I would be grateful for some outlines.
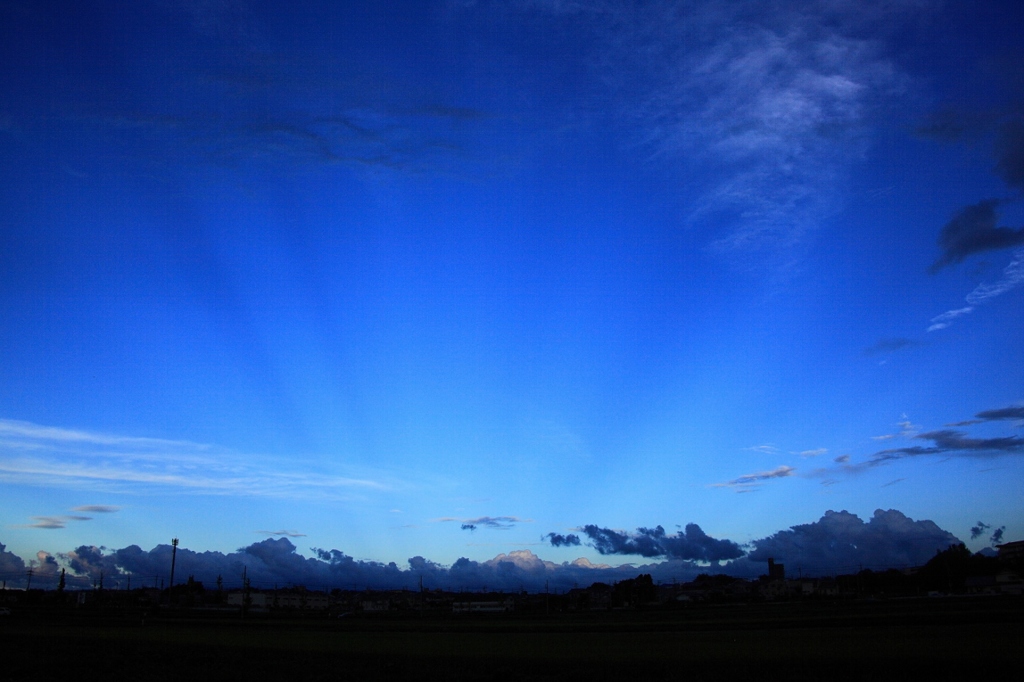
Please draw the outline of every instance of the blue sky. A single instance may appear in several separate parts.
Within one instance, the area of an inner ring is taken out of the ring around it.
[[[979,519],[1019,539],[1024,417],[1024,86],[1017,3],[907,2],[489,2],[275,3],[149,1],[128,3],[0,3],[0,180],[0,542],[26,560],[82,546],[150,548],[179,536],[190,549],[229,552],[269,537],[289,537],[306,557],[314,546],[402,566],[414,555],[445,565],[526,549],[548,560],[637,561],[593,542],[553,547],[546,535],[578,533],[587,525],[627,532],[661,525],[673,533],[689,524],[742,545],[840,509],[870,519],[875,509],[895,509],[966,539]]]

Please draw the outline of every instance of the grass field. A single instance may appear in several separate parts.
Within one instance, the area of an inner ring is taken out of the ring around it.
[[[147,680],[220,679],[382,680],[387,679],[501,680],[751,679],[756,680],[879,680],[1000,676],[1024,663],[1024,601],[997,599],[941,599],[898,602],[697,607],[681,612],[628,612],[532,617],[500,616],[476,618],[400,616],[335,620],[205,619],[169,614],[140,623],[77,617],[60,619],[22,618],[3,624],[4,659],[0,680],[54,679],[87,671],[106,678]]]

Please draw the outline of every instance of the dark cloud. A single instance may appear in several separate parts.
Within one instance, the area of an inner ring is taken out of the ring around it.
[[[975,415],[978,420],[990,421],[997,420],[1011,420],[1024,419],[1024,407],[1017,406],[982,411]]]
[[[992,153],[995,160],[994,171],[1010,188],[1024,192],[1024,119],[1017,108],[1009,111],[968,112],[949,109],[935,113],[918,132],[947,141],[964,140],[992,136]],[[1006,248],[1024,243],[1024,230],[997,225],[999,199],[988,199],[961,209],[942,229],[938,241],[942,252],[930,269],[933,273],[949,265],[954,264],[975,253]],[[1015,65],[1014,72],[1019,71],[1019,65]]]
[[[1015,436],[988,438],[969,438],[964,432],[948,429],[918,434],[915,438],[934,442],[932,447],[916,446],[883,450],[876,453],[868,460],[867,466],[873,466],[900,459],[926,455],[935,455],[949,453],[975,455],[1011,454],[1024,451],[1024,438]]]
[[[243,571],[256,587],[303,585],[317,589],[390,589],[415,588],[420,584],[429,589],[560,590],[599,582],[612,583],[649,572],[656,582],[691,579],[708,570],[706,563],[723,561],[718,570],[741,578],[763,574],[768,556],[808,575],[855,571],[860,567],[893,567],[924,564],[938,550],[960,541],[930,521],[914,521],[895,510],[877,511],[867,524],[851,513],[829,511],[817,522],[800,525],[753,542],[748,556],[737,543],[708,537],[696,524],[689,524],[684,531],[670,536],[660,527],[624,534],[590,525],[584,531],[602,553],[668,557],[662,562],[614,567],[582,559],[559,563],[544,561],[528,550],[513,551],[484,562],[461,558],[448,567],[416,555],[408,560],[408,566],[355,559],[336,549],[312,549],[313,557],[302,556],[288,538],[268,538],[230,553],[194,551],[178,546],[175,576],[190,576],[211,586],[220,577],[227,588],[241,587]],[[133,586],[166,584],[170,571],[172,546],[161,544],[146,552],[136,545],[114,550],[85,544],[65,554],[38,553],[32,563],[34,585],[55,587],[62,564],[68,566],[67,585],[71,588],[89,588],[102,577],[109,584],[130,580]],[[0,544],[0,572],[11,586],[24,585],[27,563]],[[578,545],[579,536],[551,533],[544,537],[556,544]],[[1002,528],[992,533],[991,542],[997,545],[1003,538]]]
[[[844,464],[850,461],[850,455],[846,454],[835,457],[833,461],[837,463]]]
[[[462,530],[475,530],[478,528],[484,528],[504,530],[513,528],[516,524],[524,522],[526,520],[511,516],[485,516],[481,517],[468,519],[461,519],[450,517],[445,517],[437,520],[444,522],[458,522]]]
[[[787,565],[787,573],[799,570],[806,574],[816,575],[854,572],[862,568],[870,568],[923,565],[937,552],[961,541],[929,520],[915,521],[896,510],[876,510],[872,518],[866,523],[857,516],[845,511],[829,511],[816,522],[796,526],[753,542],[753,547],[745,561],[764,562],[770,557]]]
[[[99,513],[114,513],[120,510],[120,506],[102,505],[81,505],[83,506],[74,507],[72,511],[80,512]]]
[[[1001,527],[992,532],[990,539],[990,542],[994,547],[1002,542],[1005,529],[1005,527]]]
[[[507,529],[512,527],[517,523],[521,522],[520,518],[509,516],[488,517],[486,516],[466,521],[466,523],[471,525],[499,529]]]
[[[1014,229],[1007,227],[997,227],[999,215],[997,209],[1000,201],[996,199],[988,199],[961,209],[943,228],[937,240],[942,252],[929,270],[934,273],[949,265],[955,264],[973,254],[990,250],[996,250],[1024,244],[1024,229]]]
[[[68,519],[65,517],[39,516],[33,517],[33,523],[27,525],[27,527],[41,529],[49,529],[53,530],[65,528]]]
[[[590,524],[582,527],[582,531],[589,539],[596,550],[603,555],[621,554],[648,557],[664,557],[689,561],[712,562],[724,561],[741,557],[744,553],[737,543],[726,539],[716,539],[709,536],[695,523],[686,524],[685,530],[669,536],[660,525],[653,528],[638,528],[635,533],[620,532]]]
[[[489,115],[450,99],[447,89],[425,81],[408,81],[381,67],[372,59],[355,62],[331,57],[324,51],[273,49],[259,34],[273,25],[273,31],[297,30],[313,17],[301,8],[285,17],[253,8],[245,9],[244,29],[222,20],[220,11],[207,11],[206,6],[236,3],[202,2],[203,10],[188,15],[206,17],[200,22],[164,21],[160,30],[176,48],[152,62],[149,45],[127,45],[115,63],[148,63],[146,83],[160,82],[158,90],[121,81],[117,97],[109,97],[96,87],[50,89],[49,69],[75,68],[76,50],[54,49],[47,64],[36,64],[31,70],[47,99],[60,96],[59,125],[63,133],[85,140],[103,137],[107,153],[117,153],[147,165],[150,171],[159,169],[170,159],[178,157],[243,168],[274,163],[293,167],[332,165],[420,172],[464,161],[469,150],[478,148],[480,136],[473,133]],[[132,3],[122,8],[123,25],[146,26],[157,20],[151,3]],[[59,31],[54,16],[30,31]],[[18,92],[26,104],[33,104],[33,94]],[[30,130],[38,121],[15,121]],[[208,28],[193,33],[198,24]],[[280,23],[296,22],[289,29]]]
[[[783,478],[791,476],[796,469],[793,467],[785,465],[781,465],[772,470],[745,475],[724,483],[713,484],[713,487],[733,487],[738,488],[738,492],[746,492],[764,482],[774,479]]]
[[[960,421],[947,424],[947,426],[968,426],[980,424],[988,421],[1011,420],[1024,420],[1024,407],[1016,406],[983,411],[976,414],[974,419]]]
[[[61,556],[67,561],[68,565],[76,574],[97,577],[102,573],[110,574],[118,572],[116,567],[108,567],[109,563],[100,547],[83,545]]]
[[[863,354],[867,356],[872,356],[880,354],[894,352],[909,347],[920,345],[920,342],[910,339],[899,337],[885,338],[881,339],[872,346],[863,350]]]
[[[374,589],[416,588],[421,582],[427,589],[491,589],[515,591],[523,589],[536,592],[546,589],[561,590],[598,581],[611,582],[636,577],[638,569],[629,565],[618,568],[595,566],[583,559],[559,564],[542,560],[527,550],[514,551],[482,562],[461,558],[449,568],[416,555],[408,560],[408,568],[401,568],[393,562],[385,563],[355,559],[336,549],[313,549],[314,558],[303,557],[287,538],[269,538],[227,554],[216,552],[195,552],[179,546],[176,559],[176,576],[190,576],[209,585],[221,577],[227,588],[241,587],[243,569],[255,588],[302,584],[311,588]],[[98,579],[101,570],[107,580],[124,579],[131,575],[134,584],[157,584],[169,576],[171,553],[170,545],[160,545],[147,552],[134,545],[107,553],[96,547],[84,546],[61,556],[72,568],[68,584],[86,586]],[[698,571],[693,566],[667,562],[647,570],[668,579],[694,577]]]
[[[577,546],[581,544],[580,538],[574,534],[563,535],[552,532],[542,537],[542,540],[548,540],[552,546],[556,547],[567,546]]]
[[[5,579],[10,580],[16,576],[24,575],[26,569],[24,561],[16,555],[6,550],[6,545],[0,542],[0,573]]]
[[[80,515],[63,515],[59,516],[32,516],[33,522],[22,527],[52,530],[64,529],[69,521],[87,521],[92,520],[92,517]]]
[[[979,520],[976,525],[971,528],[971,539],[975,540],[984,535],[993,527]],[[993,548],[1002,542],[1003,537],[1005,530],[1005,525],[993,530],[989,538],[989,543]]]
[[[978,521],[977,524],[970,529],[971,533],[971,539],[973,540],[984,535],[991,526],[982,522],[983,521]]]
[[[306,537],[307,535],[298,531],[284,530],[272,531],[260,530],[255,532],[259,534],[275,537]]]

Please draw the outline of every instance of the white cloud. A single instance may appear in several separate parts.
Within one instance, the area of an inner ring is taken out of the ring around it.
[[[339,498],[402,487],[403,483],[393,480],[339,475],[322,467],[297,468],[293,460],[287,466],[257,455],[248,455],[189,441],[117,436],[0,419],[0,481],[24,485],[80,488],[95,491],[138,493],[166,490],[218,495]],[[103,505],[85,505],[75,511],[112,512],[118,508]]]
[[[1004,269],[1002,279],[993,284],[979,284],[966,298],[966,302],[971,305],[977,305],[1014,288],[1024,282],[1024,248],[1015,252],[1011,261]]]
[[[692,12],[650,11],[650,20],[663,25],[644,28],[665,42],[656,47],[669,55],[669,66],[638,116],[648,142],[662,153],[681,153],[716,171],[721,180],[712,185],[688,220],[704,222],[713,215],[732,215],[733,226],[714,243],[719,249],[792,247],[839,207],[843,179],[850,165],[864,156],[869,112],[902,89],[904,80],[882,49],[880,41],[862,31],[865,14],[830,3],[711,3],[697,4]]]
[[[0,445],[9,443],[16,444],[23,441],[34,442],[44,441],[51,443],[77,443],[97,445],[155,448],[186,448],[202,450],[210,447],[189,441],[170,440],[140,437],[128,437],[49,426],[45,426],[23,421],[0,419]]]
[[[897,438],[906,438],[915,436],[920,431],[920,426],[912,423],[905,414],[901,416],[901,421],[896,423],[900,430],[896,433],[892,433],[869,437],[873,440],[882,441],[891,440]]]
[[[931,332],[949,327],[955,319],[972,312],[975,307],[1015,288],[1024,282],[1024,249],[1018,249],[1013,255],[1011,262],[1004,268],[1002,279],[992,284],[981,283],[965,297],[968,306],[950,310],[931,319],[931,323],[926,331]]]
[[[969,306],[961,308],[950,310],[935,317],[930,320],[931,323],[927,330],[929,332],[935,331],[946,328],[957,318],[970,313],[974,310],[973,306]]]

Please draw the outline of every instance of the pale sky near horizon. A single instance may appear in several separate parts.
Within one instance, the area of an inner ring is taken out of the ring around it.
[[[600,554],[592,543],[553,547],[546,534],[579,534],[586,524],[625,531],[696,523],[709,535],[743,544],[840,509],[869,519],[876,508],[931,520],[979,550],[989,542],[969,532],[979,521],[1024,539],[1020,485],[1024,471],[1024,51],[1022,4],[918,0],[634,3],[594,1],[293,3],[169,0],[31,3],[0,1],[0,479],[0,543],[26,560],[84,545],[150,548],[178,536],[189,549],[229,552],[267,537],[290,537],[298,548],[336,548],[353,557],[401,564],[416,555],[444,564],[525,549],[556,563],[582,557],[615,565],[638,557]]]

